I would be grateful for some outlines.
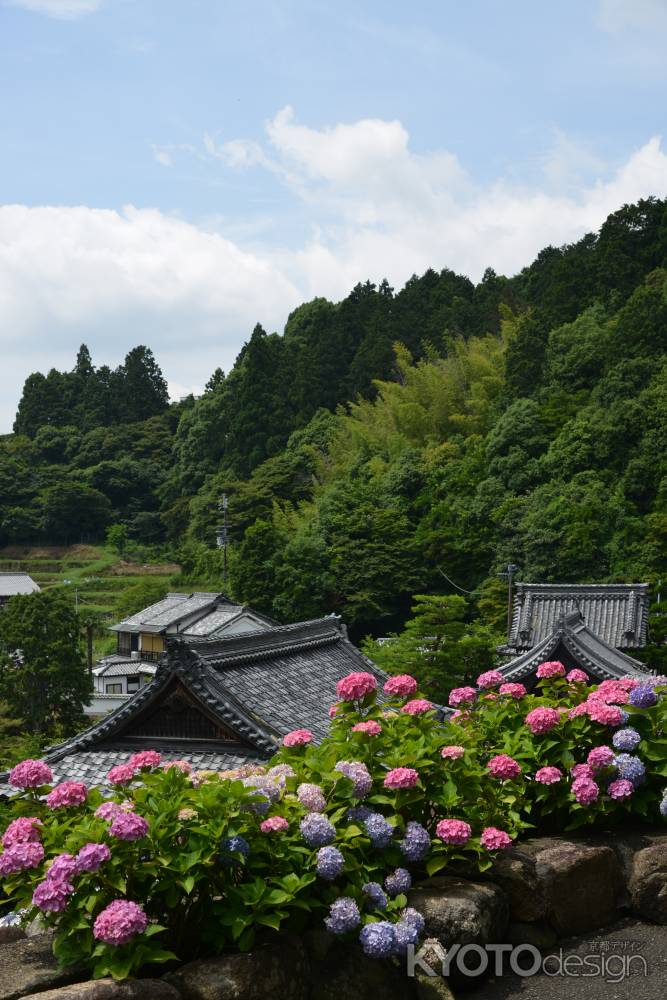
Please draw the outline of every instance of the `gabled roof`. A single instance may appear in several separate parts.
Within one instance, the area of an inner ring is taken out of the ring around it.
[[[37,592],[41,589],[26,572],[0,572],[0,598],[10,597],[21,594],[27,594]]]
[[[542,662],[555,659],[561,660],[569,669],[576,667],[586,670],[592,678],[598,681],[643,673],[647,670],[644,664],[608,644],[587,626],[579,612],[575,611],[563,616],[557,621],[554,630],[537,645],[498,668],[507,681],[524,681],[531,676]]]
[[[578,611],[589,629],[605,643],[616,648],[642,648],[647,640],[648,600],[648,584],[542,584],[518,583],[515,590],[512,625],[507,648],[514,651],[531,650],[552,635],[562,615]]]
[[[94,670],[95,676],[107,678],[125,676],[132,676],[142,674],[149,674],[154,675],[158,668],[156,662],[149,662],[138,659],[132,659],[118,657],[112,661],[108,662]]]
[[[247,619],[250,624],[255,626],[247,631],[261,629],[264,625],[268,628],[277,625],[275,621],[246,606],[230,604],[222,607],[215,607],[201,618],[183,628],[182,634],[185,641],[191,639],[206,639],[223,633]]]
[[[238,609],[225,595],[215,592],[175,593],[168,593],[164,599],[150,606],[110,627],[112,631],[138,633],[143,631],[161,633],[180,622],[191,618],[197,620],[218,603]]]

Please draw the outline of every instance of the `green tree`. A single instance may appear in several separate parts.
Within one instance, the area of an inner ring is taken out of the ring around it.
[[[118,523],[109,526],[106,531],[106,541],[108,545],[122,557],[125,553],[129,539],[127,526],[123,524]]]

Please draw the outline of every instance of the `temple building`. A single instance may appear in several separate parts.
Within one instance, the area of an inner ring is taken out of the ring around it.
[[[646,645],[648,630],[648,584],[587,584],[583,585],[518,583],[515,590],[512,621],[507,644],[499,649],[500,654],[512,657],[499,668],[508,681],[520,681],[530,687],[535,683],[535,671],[541,662],[559,659],[568,669],[577,668],[584,670],[595,684],[605,679],[646,672],[646,666],[629,653]]]

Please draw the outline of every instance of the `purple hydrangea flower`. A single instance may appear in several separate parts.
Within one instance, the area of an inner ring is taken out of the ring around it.
[[[626,726],[630,718],[629,713],[625,710],[619,707],[620,714],[620,718],[618,724],[620,726]]]
[[[625,753],[621,753],[614,758],[614,764],[617,770],[619,777],[631,781],[635,788],[645,780],[645,768],[643,763],[638,757]]]
[[[388,902],[388,898],[381,885],[376,882],[371,882],[363,885],[362,890],[367,897],[374,908],[381,910],[386,909]]]
[[[49,879],[64,882],[70,882],[73,876],[79,873],[79,863],[77,858],[67,853],[63,853],[55,858],[49,867],[46,873],[46,878]]]
[[[384,886],[391,897],[400,893],[404,893],[408,892],[412,884],[412,880],[409,871],[403,868],[398,868],[385,878]]]
[[[134,841],[143,838],[149,832],[149,825],[144,818],[132,812],[117,814],[112,821],[109,830],[110,835],[126,841]]]
[[[393,828],[388,822],[385,817],[378,813],[372,813],[368,818],[364,820],[364,826],[370,838],[373,845],[378,848],[385,848],[390,843],[393,833]]]
[[[416,926],[419,934],[423,933],[425,926],[425,920],[423,916],[419,911],[412,907],[408,907],[402,911],[400,919],[403,921],[410,923]]]
[[[336,832],[334,827],[325,816],[318,813],[310,813],[300,822],[300,829],[303,837],[308,846],[315,848],[325,846],[332,843],[335,838]]]
[[[360,922],[360,914],[359,909],[355,900],[349,897],[340,897],[330,907],[329,915],[324,921],[326,926],[329,931],[335,934],[343,934],[357,927]]]
[[[44,912],[49,912],[58,913],[64,910],[68,902],[68,898],[74,890],[71,884],[59,879],[48,879],[38,884],[35,888],[32,899],[33,904]]]
[[[353,793],[356,798],[362,798],[369,794],[372,788],[372,778],[367,769],[364,763],[357,761],[340,761],[335,765],[334,770],[342,774],[353,782],[354,787]]]
[[[430,835],[427,830],[416,821],[409,821],[406,825],[406,829],[404,839],[400,841],[399,845],[403,854],[408,861],[415,862],[420,861],[427,855],[431,845]]]
[[[650,708],[657,703],[658,697],[650,684],[640,684],[630,692],[629,699],[630,704],[636,707],[644,709]]]
[[[339,876],[343,869],[344,865],[344,858],[340,850],[333,846],[324,846],[318,850],[316,867],[318,875],[329,881],[333,881]]]
[[[231,867],[240,863],[240,861],[232,855],[239,854],[246,860],[250,852],[250,847],[246,839],[239,835],[223,839],[221,846],[220,860],[223,866]]]
[[[358,805],[347,810],[346,819],[350,822],[363,822],[370,816],[374,814],[374,811],[369,807],[365,805]]]
[[[310,812],[324,812],[326,808],[326,799],[322,790],[318,785],[310,783],[301,783],[297,789],[297,797],[301,805]]]
[[[385,958],[391,956],[395,949],[395,936],[394,925],[387,921],[380,921],[364,925],[360,933],[359,939],[365,954],[376,958]]]
[[[637,730],[631,727],[629,727],[617,731],[613,736],[612,743],[615,749],[620,751],[629,752],[634,751],[638,746],[641,741],[641,737]]]
[[[412,922],[401,919],[394,925],[395,945],[394,950],[396,954],[404,955],[407,951],[408,945],[417,945],[420,935],[420,931],[416,925]]]
[[[81,872],[96,872],[100,867],[102,863],[109,860],[111,856],[111,852],[106,844],[98,843],[88,843],[81,848],[77,855],[78,869]],[[49,869],[49,877],[51,874],[52,869]]]

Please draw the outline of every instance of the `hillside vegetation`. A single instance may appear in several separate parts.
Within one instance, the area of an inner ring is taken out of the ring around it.
[[[72,372],[30,376],[26,383],[13,434],[0,439],[0,544],[97,542],[113,524],[123,524],[130,542],[153,546],[155,557],[180,561],[187,579],[221,586],[221,561],[214,544],[219,496],[229,494],[232,531],[231,585],[234,595],[285,621],[335,611],[343,614],[357,636],[401,628],[415,594],[454,593],[450,580],[472,594],[467,612],[501,629],[503,586],[497,575],[509,560],[519,566],[519,578],[547,581],[661,580],[667,561],[667,202],[651,198],[612,214],[598,232],[562,248],[548,247],[518,275],[508,279],[488,270],[478,285],[448,270],[413,277],[401,291],[361,283],[340,304],[317,299],[294,310],[281,336],[256,327],[229,374],[216,370],[201,397],[169,405],[161,373],[150,351],[137,347],[115,372],[96,368],[84,347]]]

